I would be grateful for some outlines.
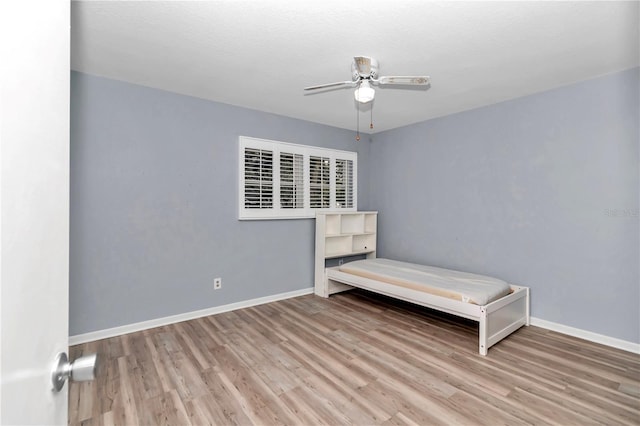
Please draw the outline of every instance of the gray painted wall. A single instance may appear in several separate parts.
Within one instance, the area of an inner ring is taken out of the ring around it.
[[[71,81],[71,206],[70,335],[74,335],[309,287],[313,278],[313,220],[237,221],[237,137],[241,135],[359,151],[359,208],[379,210],[379,255],[492,275],[532,288],[532,316],[634,342],[640,342],[639,203],[639,69],[635,69],[563,88],[374,135],[355,144],[353,132],[72,72]],[[224,289],[213,292],[212,279],[221,275]]]
[[[370,205],[379,211],[378,255],[497,276],[510,282],[532,287],[532,316],[632,342],[640,343],[639,206],[639,69],[635,68],[562,88],[377,134],[373,137],[370,160]]]
[[[368,183],[367,170],[369,143],[355,143],[353,132],[275,115],[202,100],[88,75],[71,72],[71,139],[70,336],[309,287],[313,285],[314,220],[237,221],[237,149],[239,135],[355,151],[359,154],[359,182]],[[359,207],[366,208],[368,185],[359,185]],[[213,277],[223,277],[223,289],[213,291]]]

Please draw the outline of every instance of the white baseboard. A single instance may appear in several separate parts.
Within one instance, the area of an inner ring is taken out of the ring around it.
[[[309,294],[313,293],[314,287],[303,289],[234,303],[176,315],[130,324],[126,325],[92,332],[71,336],[69,338],[69,345],[71,346],[126,334],[189,320],[230,311],[259,305]]]
[[[589,341],[620,349],[633,353],[640,354],[640,344],[619,339],[580,329],[575,328],[557,323],[552,322],[533,317],[531,317],[530,320],[531,325],[579,338]]]

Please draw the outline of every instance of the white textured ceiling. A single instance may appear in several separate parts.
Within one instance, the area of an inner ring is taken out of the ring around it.
[[[353,55],[373,56],[380,61],[380,75],[431,75],[430,90],[377,89],[373,108],[374,132],[385,130],[526,95],[639,65],[639,2],[438,2],[395,0],[386,1],[220,0],[204,2],[122,1],[73,1],[72,6],[72,69],[83,72],[221,102],[349,129],[355,128],[356,108],[351,88],[310,95],[303,94],[304,86],[350,79],[350,67]],[[361,112],[361,125],[367,133],[369,111]]]

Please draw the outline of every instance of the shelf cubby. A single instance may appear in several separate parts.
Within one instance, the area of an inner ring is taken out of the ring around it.
[[[360,235],[354,235],[352,241],[352,246],[351,250],[354,252],[361,252],[371,250],[376,250],[376,234],[362,234]]]
[[[343,253],[348,253],[352,251],[353,243],[353,237],[349,235],[339,236],[327,236],[325,242],[325,250],[324,252],[325,256],[334,256]]]
[[[355,234],[364,232],[364,214],[353,214],[351,215],[341,215],[341,234]]]
[[[334,214],[327,214],[326,217],[326,228],[325,235],[341,235],[341,220],[340,215]]]

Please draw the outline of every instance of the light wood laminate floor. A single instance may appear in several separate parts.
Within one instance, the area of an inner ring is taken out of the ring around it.
[[[357,290],[325,298],[310,295],[226,313],[71,347],[72,357],[98,351],[101,365],[98,378],[93,382],[71,383],[69,391],[70,425],[134,424],[173,425],[283,424],[292,425],[341,424],[473,425],[570,424],[640,424],[640,356],[534,327],[523,328],[490,349],[487,358],[477,354],[478,330],[475,323]]]

